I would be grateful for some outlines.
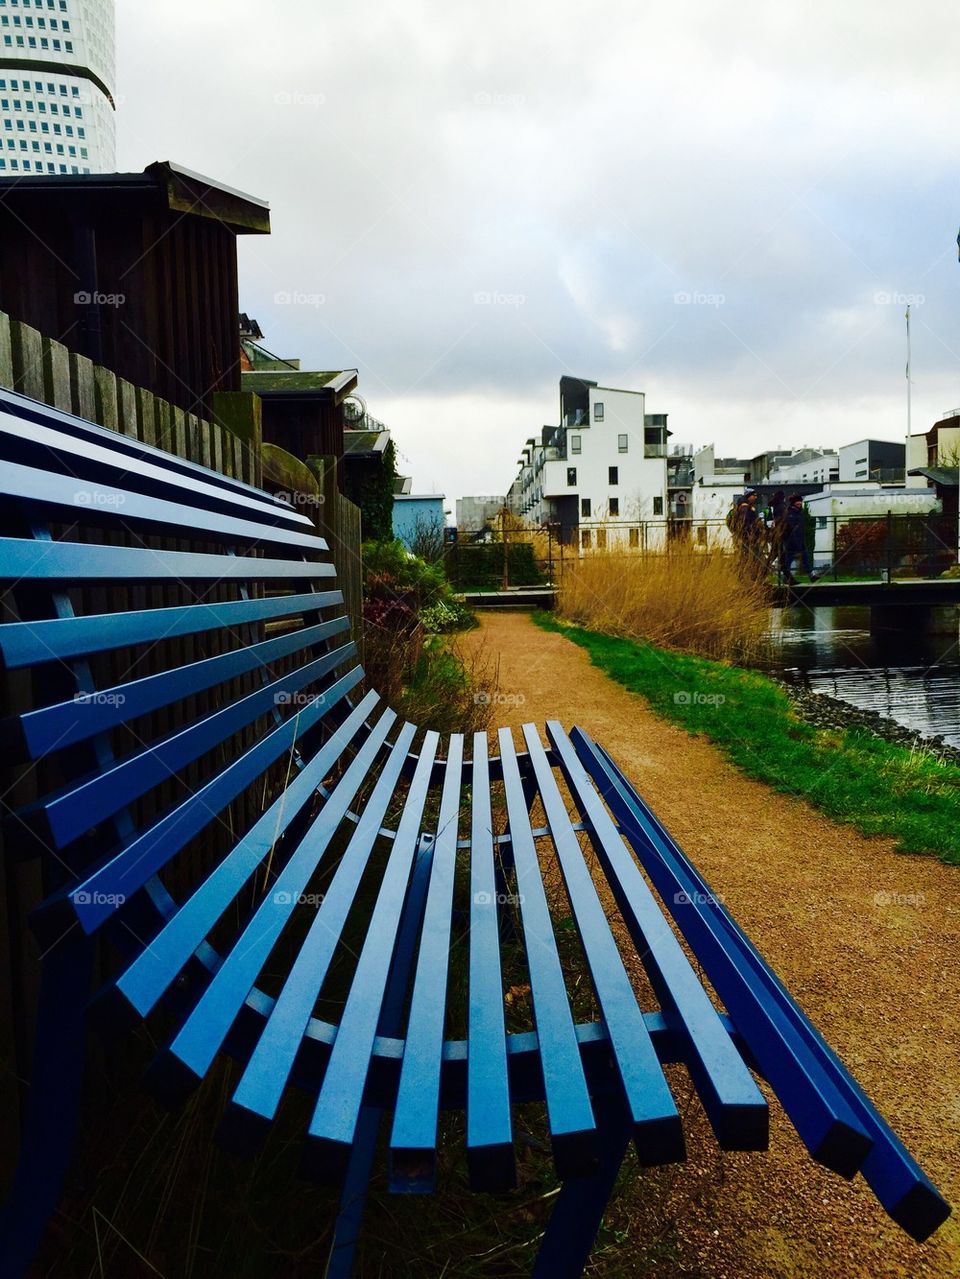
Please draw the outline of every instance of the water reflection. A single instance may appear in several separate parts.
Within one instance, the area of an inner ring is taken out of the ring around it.
[[[960,654],[957,609],[935,610],[932,626],[926,631],[871,630],[870,609],[845,607],[807,610],[797,608],[774,610],[773,629],[779,636],[777,669],[788,680],[883,714],[927,736],[939,736],[960,748]]]

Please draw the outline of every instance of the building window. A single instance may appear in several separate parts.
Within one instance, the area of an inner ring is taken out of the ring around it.
[[[581,498],[581,517],[586,518],[590,518],[592,513],[591,508],[591,499],[587,498]]]
[[[697,528],[697,541],[698,545],[705,546],[707,545],[707,524],[700,524]]]
[[[589,549],[591,545],[591,530],[581,530],[581,546],[585,549]]]
[[[567,485],[573,487],[577,485],[577,467],[567,467]]]
[[[816,529],[826,529],[828,521],[826,516],[817,516],[816,519]]]
[[[655,496],[653,499],[653,513],[655,517],[663,515],[663,507],[664,505],[662,496]]]
[[[597,530],[597,545],[598,549],[605,549],[607,544],[607,536],[606,531],[603,527]]]
[[[618,450],[620,453],[624,453],[628,452],[628,434],[618,434]]]
[[[581,435],[571,435],[570,440],[571,454],[581,454]]]
[[[609,513],[611,517],[619,517],[619,501],[618,497],[611,497],[609,500]]]
[[[635,548],[639,547],[639,528],[630,528],[628,531],[628,543],[631,548]]]
[[[608,483],[612,486],[618,485],[618,467],[614,466],[608,467]]]
[[[602,422],[604,419],[604,405],[601,401],[594,404],[594,422]]]

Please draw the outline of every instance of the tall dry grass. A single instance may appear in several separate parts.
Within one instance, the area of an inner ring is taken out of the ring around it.
[[[557,612],[563,619],[612,635],[645,640],[674,650],[752,665],[763,660],[771,649],[769,589],[761,573],[753,571],[737,555],[700,547],[688,542],[676,542],[659,551],[594,550],[580,559],[566,562],[557,600]]]

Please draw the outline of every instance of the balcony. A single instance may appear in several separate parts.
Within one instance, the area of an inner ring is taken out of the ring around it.
[[[653,458],[667,458],[667,447],[666,443],[644,443],[644,458],[648,459]]]

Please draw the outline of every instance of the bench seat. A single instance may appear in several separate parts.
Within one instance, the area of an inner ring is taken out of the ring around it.
[[[345,1186],[329,1273],[348,1275],[381,1125],[387,1133],[390,1189],[398,1194],[436,1191],[440,1112],[465,1111],[465,1159],[474,1190],[501,1193],[516,1184],[514,1106],[542,1102],[561,1191],[536,1274],[581,1274],[629,1141],[643,1166],[684,1159],[684,1127],[663,1066],[678,1062],[689,1076],[721,1149],[759,1151],[767,1147],[768,1105],[756,1077],[765,1080],[813,1157],[846,1178],[861,1172],[888,1213],[919,1240],[939,1226],[950,1209],[613,760],[585,731],[557,723],[447,738],[402,721],[366,684],[328,547],[306,516],[265,493],[5,391],[0,396],[0,575],[7,594],[0,649],[8,690],[2,744],[15,772],[4,821],[5,856],[40,860],[46,891],[30,918],[45,963],[20,1169],[0,1224],[0,1243],[12,1275],[25,1269],[59,1194],[75,1125],[88,1024],[111,1038],[149,1018],[165,1037],[146,1083],[167,1105],[179,1104],[230,1054],[242,1067],[215,1136],[230,1150],[250,1155],[266,1141],[288,1088],[306,1093],[312,1113],[303,1136],[303,1175]],[[109,936],[115,958],[108,981],[94,982],[95,946]],[[700,964],[721,1006],[708,993],[693,964]]]

